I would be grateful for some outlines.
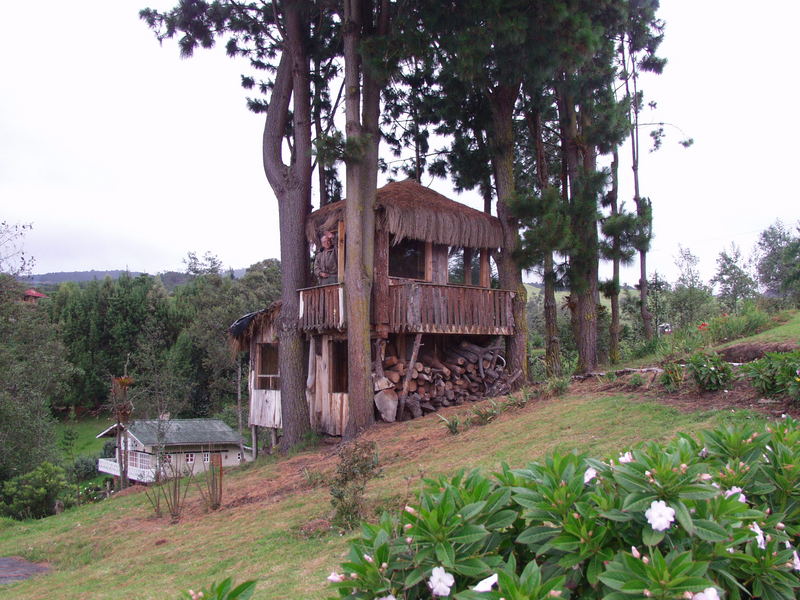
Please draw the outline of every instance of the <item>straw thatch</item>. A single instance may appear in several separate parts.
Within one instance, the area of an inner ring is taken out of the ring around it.
[[[233,353],[235,354],[240,352],[249,351],[252,338],[256,332],[263,332],[268,328],[272,328],[282,305],[281,301],[276,301],[266,308],[243,316],[238,319],[228,328],[229,342]]]
[[[503,236],[500,221],[495,217],[449,199],[411,179],[403,181],[390,183],[377,190],[376,203],[376,226],[389,231],[394,237],[394,244],[408,238],[452,246],[480,248],[503,248]],[[307,221],[306,232],[309,242],[319,245],[319,232],[335,229],[337,221],[344,219],[345,200],[324,206],[311,214]]]

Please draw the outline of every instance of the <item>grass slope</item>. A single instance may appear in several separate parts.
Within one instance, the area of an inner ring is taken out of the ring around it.
[[[258,579],[257,599],[320,599],[332,596],[324,577],[341,562],[348,539],[323,527],[318,534],[303,532],[311,522],[330,516],[328,489],[311,485],[320,473],[330,474],[335,466],[335,449],[327,446],[286,459],[271,459],[226,474],[223,510],[204,515],[196,488],[189,491],[187,513],[181,522],[171,526],[166,518],[155,519],[143,493],[128,494],[39,521],[20,522],[0,520],[0,556],[14,555],[51,564],[52,573],[0,588],[0,598],[29,599],[67,598],[96,599],[154,599],[177,598],[179,589],[198,588],[228,576]],[[684,412],[628,394],[607,395],[573,394],[561,398],[532,402],[524,408],[505,411],[493,423],[451,436],[435,416],[391,425],[379,424],[362,436],[378,444],[385,476],[370,483],[367,493],[371,515],[385,508],[400,509],[417,487],[421,476],[452,473],[462,468],[492,471],[504,462],[518,467],[551,451],[576,449],[597,456],[610,456],[641,441],[667,439],[679,431],[695,431],[734,418],[757,418],[745,413],[699,411]],[[445,416],[469,414],[468,406],[446,409]]]

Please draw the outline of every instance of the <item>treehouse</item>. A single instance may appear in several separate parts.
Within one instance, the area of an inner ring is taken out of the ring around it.
[[[495,392],[509,380],[503,372],[503,337],[514,332],[511,304],[514,292],[491,288],[490,254],[504,243],[499,219],[454,201],[411,180],[388,184],[377,191],[375,210],[376,222],[373,289],[371,303],[371,334],[375,341],[373,355],[376,404],[383,419],[390,421]],[[315,259],[318,275],[324,262],[324,283],[299,290],[299,324],[309,340],[307,393],[312,423],[319,431],[340,436],[347,421],[347,327],[344,278],[346,200],[329,204],[310,214],[305,225],[308,244],[329,255],[322,261]],[[246,317],[248,324],[239,323],[238,335],[231,329],[240,346],[249,345],[251,360],[251,422],[268,413],[264,426],[279,427],[279,392],[277,366],[277,340],[271,324],[277,313],[274,307]],[[253,406],[254,398],[264,397],[258,406]]]

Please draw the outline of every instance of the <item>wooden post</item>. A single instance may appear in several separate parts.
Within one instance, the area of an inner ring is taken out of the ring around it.
[[[255,460],[258,456],[258,434],[256,425],[251,425],[251,432],[253,452],[253,459]]]
[[[425,281],[432,281],[433,275],[433,245],[430,241],[425,243]]]
[[[375,328],[378,338],[388,338],[390,305],[389,294],[389,232],[383,229],[376,230],[375,245],[373,297]]]
[[[463,250],[464,283],[466,285],[472,285],[472,265],[474,253],[474,249],[470,247],[464,247]]]
[[[344,283],[345,261],[345,222],[341,220],[338,221],[337,236],[337,283]]]
[[[421,343],[421,333],[416,334],[411,357],[408,363],[409,367],[406,371],[403,383],[401,394],[399,399],[396,420],[400,420],[402,417],[406,402],[406,397],[408,393],[409,383],[410,383],[413,369],[412,367],[416,361]]]
[[[489,252],[488,248],[480,248],[480,260],[479,283],[480,287],[489,288],[490,286]]]

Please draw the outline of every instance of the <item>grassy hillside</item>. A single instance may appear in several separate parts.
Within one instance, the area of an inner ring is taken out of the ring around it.
[[[174,526],[166,518],[155,519],[143,493],[132,493],[36,522],[0,521],[0,556],[17,555],[53,566],[50,574],[0,588],[0,598],[31,599],[61,598],[104,599],[176,599],[179,590],[203,586],[228,576],[260,579],[255,599],[322,599],[331,595],[324,578],[341,561],[348,540],[325,525],[330,513],[328,490],[318,484],[321,475],[331,473],[336,465],[335,448],[325,444],[318,449],[280,460],[270,459],[226,474],[224,507],[219,511],[205,515],[196,488],[189,491],[187,514]],[[553,450],[579,449],[600,456],[612,455],[642,440],[666,439],[678,431],[695,431],[730,419],[759,417],[727,410],[684,412],[625,393],[606,395],[590,392],[530,403],[525,408],[506,411],[491,423],[452,437],[435,416],[392,425],[378,424],[363,437],[377,442],[385,475],[368,486],[369,513],[400,508],[417,487],[421,476],[453,472],[461,468],[495,469],[504,461],[516,467]],[[471,407],[451,407],[442,414],[467,416]]]

